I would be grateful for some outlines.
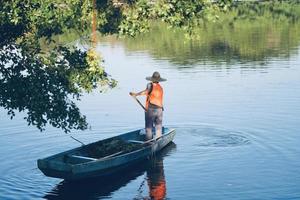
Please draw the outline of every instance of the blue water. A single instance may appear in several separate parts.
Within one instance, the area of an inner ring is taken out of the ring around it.
[[[35,127],[27,126],[22,113],[17,113],[16,119],[10,120],[3,108],[0,109],[0,150],[1,154],[0,171],[0,199],[149,199],[151,186],[164,182],[166,188],[164,199],[243,199],[247,200],[260,199],[300,199],[300,77],[300,47],[295,47],[289,56],[267,58],[263,65],[256,61],[243,62],[238,60],[230,63],[223,61],[218,63],[199,61],[192,65],[176,64],[169,62],[168,58],[158,58],[149,51],[131,51],[120,41],[116,43],[108,42],[98,43],[97,50],[104,56],[106,69],[119,83],[117,88],[102,94],[95,92],[91,94],[85,94],[78,104],[82,113],[86,115],[92,129],[82,132],[73,130],[72,135],[86,143],[116,135],[128,131],[143,127],[144,121],[143,111],[135,101],[128,95],[128,91],[139,91],[144,89],[147,83],[144,78],[157,70],[169,81],[162,83],[165,91],[164,125],[175,128],[177,133],[173,144],[154,160],[142,164],[121,175],[117,175],[108,180],[99,180],[81,183],[70,183],[44,176],[36,166],[35,160],[81,145],[59,130],[49,127],[42,134]]]

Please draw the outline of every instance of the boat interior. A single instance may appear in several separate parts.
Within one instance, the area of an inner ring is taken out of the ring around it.
[[[151,144],[155,139],[145,141],[145,129],[141,129],[110,138],[105,139],[64,152],[47,158],[48,161],[53,161],[68,164],[74,165],[89,162],[95,161],[104,160],[120,155],[134,151]],[[168,130],[167,128],[163,128],[163,136]]]

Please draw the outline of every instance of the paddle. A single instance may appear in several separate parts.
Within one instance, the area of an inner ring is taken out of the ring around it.
[[[163,135],[162,135],[158,137],[154,137],[154,138],[149,140],[143,143],[148,143],[154,141],[156,141],[163,137]]]
[[[136,96],[130,94],[130,96],[132,96],[144,110],[146,112],[147,112],[146,108],[144,106],[136,97]]]
[[[162,134],[160,137],[154,138],[146,141],[132,140],[128,140],[128,142],[142,144],[140,145],[144,145],[152,142],[155,141],[159,140],[162,136]]]

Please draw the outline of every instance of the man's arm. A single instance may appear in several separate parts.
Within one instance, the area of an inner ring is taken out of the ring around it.
[[[132,92],[128,93],[132,96],[134,96],[147,95],[148,93],[148,89],[146,89],[142,91],[137,93]]]
[[[144,95],[148,95],[150,91],[151,93],[152,89],[152,83],[148,83],[145,90],[142,91],[137,93],[132,92],[128,93],[132,96],[136,97],[137,96]]]

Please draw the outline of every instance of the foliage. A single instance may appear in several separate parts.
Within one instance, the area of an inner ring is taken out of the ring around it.
[[[131,6],[127,6],[123,8],[123,15],[122,17],[123,19],[119,27],[119,29],[118,33],[121,34],[125,35],[134,36],[137,34],[146,32],[149,28],[148,21],[149,15],[150,17],[152,10],[151,6],[152,7],[150,2],[146,0],[141,0],[143,1],[138,1],[135,5]]]
[[[298,4],[299,5],[300,1],[298,0],[255,2],[244,2],[229,0],[218,0],[214,1],[202,0],[192,0],[188,1],[184,0],[157,0],[153,1],[145,0],[137,0],[131,1],[127,0],[119,1],[115,0],[111,1],[96,1],[102,3],[97,3],[98,7],[97,8],[100,14],[98,19],[99,21],[99,31],[103,33],[115,33],[132,36],[149,31],[150,25],[153,20],[163,22],[174,28],[181,28],[187,32],[187,36],[193,36],[194,29],[206,23],[217,22],[223,18],[225,13],[232,12],[236,13],[234,20],[243,19],[247,19],[252,20],[260,17],[279,18],[287,18],[294,21],[299,19],[300,13]],[[105,24],[105,29],[103,29],[103,24]]]
[[[108,0],[97,0],[96,3],[96,7],[98,15],[97,21],[98,29],[101,33],[108,34],[112,34],[118,32],[119,26],[121,22],[122,14],[120,8],[113,5],[112,1]]]
[[[203,0],[193,0],[189,1],[183,0],[158,0],[154,1],[144,0],[138,0],[132,1],[126,0],[128,1],[97,1],[97,7],[99,15],[98,19],[99,21],[99,31],[103,33],[117,33],[123,35],[136,36],[137,34],[147,32],[149,29],[149,25],[152,20],[159,20],[167,23],[172,27],[181,27],[188,31],[189,31],[204,20],[213,20],[218,19],[217,12],[226,10],[231,3],[231,0],[220,0],[213,3],[211,1]]]
[[[68,132],[72,129],[87,129],[86,117],[82,115],[73,100],[79,100],[82,92],[90,92],[99,86],[101,90],[106,87],[114,87],[117,83],[104,71],[101,60],[92,49],[88,52],[80,50],[75,47],[66,47],[59,45],[54,45],[52,50],[46,52],[42,50],[39,42],[41,38],[45,38],[49,43],[53,35],[60,34],[71,28],[79,30],[83,30],[90,26],[91,3],[88,1],[68,0],[64,1],[40,0],[10,1],[6,0],[1,2],[0,11],[0,33],[1,37],[0,44],[0,105],[8,110],[8,114],[13,118],[16,110],[27,112],[26,120],[31,124],[36,126],[42,131],[47,123]]]

